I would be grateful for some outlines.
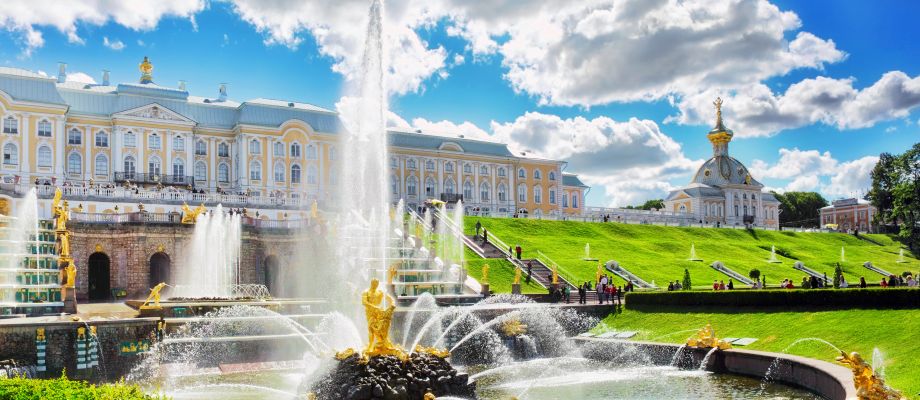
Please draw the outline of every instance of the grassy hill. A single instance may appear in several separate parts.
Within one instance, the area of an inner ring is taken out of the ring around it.
[[[580,281],[593,280],[597,263],[583,260],[585,244],[590,244],[590,255],[603,261],[616,260],[622,266],[647,281],[666,287],[669,280],[681,280],[684,268],[689,269],[694,285],[702,287],[712,284],[713,280],[729,280],[726,276],[710,268],[712,261],[721,261],[728,267],[746,276],[751,269],[757,268],[766,276],[768,284],[775,284],[787,277],[799,283],[805,274],[792,268],[794,261],[801,261],[810,268],[833,277],[835,263],[840,262],[846,278],[852,284],[858,283],[859,277],[864,276],[869,283],[878,283],[882,276],[863,267],[865,260],[892,273],[911,271],[915,274],[920,270],[920,262],[906,254],[907,263],[897,263],[900,245],[885,235],[861,235],[862,239],[847,234],[780,232],[775,231],[703,228],[686,228],[623,224],[502,218],[487,218],[467,217],[464,221],[467,232],[471,234],[477,219],[494,235],[510,245],[521,244],[525,257],[535,257],[538,249],[560,265],[562,275]],[[688,261],[691,244],[695,245],[697,255],[703,262]],[[776,247],[779,264],[769,263],[771,245]],[[841,262],[841,247],[845,252],[845,261]]]

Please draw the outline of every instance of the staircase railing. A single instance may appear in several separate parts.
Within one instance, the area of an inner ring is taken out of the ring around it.
[[[893,275],[889,272],[881,268],[874,266],[869,260],[862,265],[866,268],[872,271],[880,274],[886,277]]]
[[[561,266],[543,253],[541,251],[537,250],[538,255],[537,260],[541,262],[545,265],[552,270],[555,268],[560,279],[562,280],[570,286],[576,286],[571,282],[577,282],[577,279],[574,279],[574,275],[569,271]]]
[[[440,209],[432,208],[440,223],[444,223],[451,233],[452,234],[460,239],[463,243],[481,258],[485,258],[484,249],[473,240],[467,237],[463,232],[463,228],[461,227],[455,222],[442,213]]]
[[[714,269],[742,283],[750,286],[754,284],[752,280],[731,269],[726,266],[720,260],[715,262],[710,265]]]
[[[644,289],[654,289],[658,287],[642,279],[622,266],[620,266],[618,262],[612,260],[605,263],[605,269],[612,273],[629,282]]]
[[[806,267],[802,262],[798,261],[794,263],[793,268],[800,271],[804,272],[809,275],[819,280],[824,281],[824,276],[816,271]]]

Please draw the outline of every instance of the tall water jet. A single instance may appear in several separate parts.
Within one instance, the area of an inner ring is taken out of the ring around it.
[[[899,255],[897,261],[897,263],[906,263],[907,261],[904,256],[904,249],[902,248],[900,249],[899,250]]]
[[[845,262],[846,261],[845,256],[845,248],[842,246],[841,245],[840,260],[841,262]]]
[[[781,263],[781,261],[777,259],[775,245],[774,245],[772,246],[771,247],[771,255],[769,260],[767,261],[770,263]]]
[[[172,295],[180,297],[198,298],[203,297],[230,297],[233,285],[238,283],[239,271],[239,258],[241,246],[241,218],[239,213],[231,214],[225,211],[219,204],[214,210],[199,216],[195,225],[191,241],[187,247],[184,268],[179,269],[179,275],[175,281],[166,283],[175,285]]]
[[[45,285],[44,278],[56,279],[56,273],[52,275],[36,273],[30,281],[30,276],[23,273],[25,265],[34,262],[38,268],[40,251],[32,251],[39,247],[39,223],[36,190],[32,187],[18,203],[15,216],[0,216],[3,227],[0,227],[0,303],[6,303],[12,305],[16,303],[28,303],[29,299],[17,298],[17,292],[28,285],[40,283],[35,278],[39,278]],[[46,294],[49,298],[45,300],[50,300],[51,294]]]
[[[697,254],[695,250],[695,245],[693,244],[691,244],[690,254],[689,261],[703,261],[702,259],[698,258]]]

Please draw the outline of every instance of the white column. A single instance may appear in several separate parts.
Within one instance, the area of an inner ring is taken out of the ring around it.
[[[185,143],[186,166],[185,165],[186,170],[184,171],[186,176],[192,176],[192,184],[194,184],[194,163],[195,165],[194,152],[195,138],[193,133],[189,132],[185,137]]]
[[[443,174],[444,170],[444,166],[442,160],[436,158],[435,166],[437,174],[437,180],[436,189],[433,194],[435,198],[439,198],[439,194],[444,192],[445,189],[444,184]]]
[[[511,192],[509,197],[515,199],[509,202],[511,208],[510,212],[514,213],[517,211],[518,205],[517,188],[515,182],[517,175],[516,166],[512,164],[505,168],[506,170],[509,182],[508,186],[507,191]]]
[[[479,178],[481,170],[481,164],[477,163],[472,163],[473,181],[473,197],[480,206],[482,206],[483,199],[481,197]]]
[[[315,161],[317,165],[317,191],[315,197],[322,200],[325,186],[324,183],[324,172],[326,169],[324,163],[326,158],[323,154],[328,154],[330,147],[326,144],[322,142],[317,142],[317,160]]]
[[[174,132],[168,130],[164,132],[162,145],[166,148],[165,154],[165,158],[166,158],[163,162],[163,175],[173,175],[172,162],[173,143],[172,143]]]
[[[32,133],[32,128],[31,119],[29,114],[24,114],[22,117],[22,124],[23,128],[21,130],[22,138],[20,152],[20,163],[19,167],[21,172],[26,176],[22,177],[23,180],[29,180],[30,176],[28,175],[32,170],[29,164],[29,154],[30,156],[29,140]]]
[[[110,138],[111,154],[112,156],[110,162],[111,167],[110,170],[110,177],[114,179],[114,173],[123,168],[122,155],[122,135],[121,128],[117,126],[113,126],[111,132]]]
[[[137,158],[135,167],[137,175],[148,171],[147,170],[147,165],[145,155],[147,131],[143,129],[141,129],[136,132],[134,132],[135,136],[135,145],[137,149]]]
[[[207,145],[209,161],[208,172],[207,176],[209,184],[210,190],[213,191],[216,189],[217,181],[217,173],[218,169],[217,156],[217,145],[216,141],[214,137],[208,137],[207,140]]]
[[[65,126],[66,118],[62,117],[55,120],[55,150],[54,173],[60,180],[64,180],[65,174],[65,170],[64,168],[66,163],[64,158],[66,143],[66,128]]]

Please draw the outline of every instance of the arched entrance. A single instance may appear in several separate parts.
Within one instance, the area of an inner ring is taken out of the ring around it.
[[[108,300],[110,297],[110,259],[106,254],[99,252],[92,253],[88,260],[88,297],[90,301],[103,300]]]
[[[151,256],[149,263],[149,287],[153,287],[162,282],[171,283],[170,274],[170,268],[171,262],[169,256],[162,252],[157,252]]]
[[[278,258],[273,255],[269,255],[264,260],[264,283],[273,297],[281,297],[281,289],[282,283],[279,266]]]

